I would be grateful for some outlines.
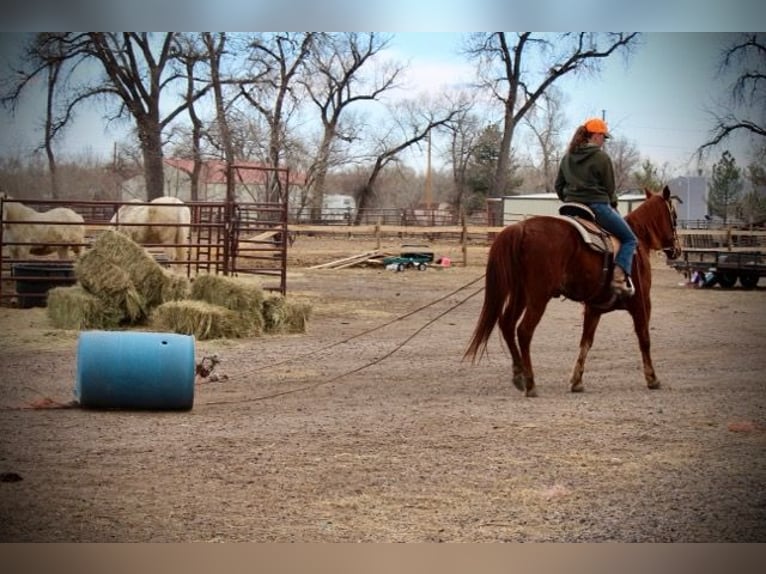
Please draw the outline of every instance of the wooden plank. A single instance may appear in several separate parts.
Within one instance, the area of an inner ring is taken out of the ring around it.
[[[377,256],[371,256],[373,257],[368,257],[336,266],[331,269],[343,269],[366,262],[373,262]]]
[[[272,231],[267,231],[256,235],[245,238],[240,239],[241,242],[248,241],[265,241],[271,239],[275,236],[281,232],[281,230],[270,230]]]
[[[380,250],[375,250],[343,258],[329,262],[316,265],[309,267],[309,269],[315,269],[336,268],[340,265],[349,264],[354,264],[382,254]]]

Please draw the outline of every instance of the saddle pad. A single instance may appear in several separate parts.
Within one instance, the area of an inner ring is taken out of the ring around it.
[[[590,247],[595,250],[602,253],[613,253],[617,251],[619,247],[619,243],[617,239],[601,227],[594,221],[589,220],[579,216],[563,215],[554,217],[566,221],[575,227],[585,242]]]

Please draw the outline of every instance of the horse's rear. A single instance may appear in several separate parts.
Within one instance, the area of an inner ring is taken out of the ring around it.
[[[25,243],[29,245],[13,245],[9,247],[12,258],[25,259],[30,255],[41,256],[57,253],[59,259],[63,260],[68,257],[70,248],[77,256],[81,252],[85,243],[85,227],[83,217],[72,209],[64,207],[57,207],[47,211],[39,212],[3,194],[3,211],[4,241],[8,243]]]
[[[490,248],[485,283],[485,298],[478,322],[465,354],[467,358],[474,360],[485,353],[488,339],[497,324],[513,358],[513,384],[529,396],[536,396],[529,349],[534,331],[543,315],[549,300],[562,295],[576,301],[597,300],[608,300],[608,294],[605,290],[604,256],[590,250],[581,239],[577,230],[569,223],[558,218],[538,216],[510,225],[498,234]]]
[[[129,203],[121,207],[116,215],[112,219],[111,223],[138,243],[143,244],[166,245],[165,250],[169,258],[178,261],[188,260],[188,249],[191,220],[191,210],[183,201],[174,197],[164,196],[153,200],[147,205],[133,205]]]

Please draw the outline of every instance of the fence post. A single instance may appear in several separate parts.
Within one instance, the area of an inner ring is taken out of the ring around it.
[[[376,247],[377,250],[380,250],[381,246],[381,220],[380,216],[378,216],[374,229],[375,229]]]
[[[465,211],[461,208],[461,236],[460,240],[463,259],[463,267],[467,267],[468,263],[467,248],[467,228],[466,224]]]

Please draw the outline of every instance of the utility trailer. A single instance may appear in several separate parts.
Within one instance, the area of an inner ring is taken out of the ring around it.
[[[690,277],[696,272],[704,277],[703,287],[711,287],[717,284],[725,288],[733,288],[737,282],[745,289],[754,289],[758,284],[760,278],[766,274],[766,254],[761,251],[739,251],[691,248],[684,250],[681,258],[667,262],[670,266]]]
[[[399,256],[390,256],[383,259],[383,263],[387,268],[390,266],[398,271],[403,271],[410,268],[416,268],[421,271],[425,271],[430,263],[434,263],[434,253],[430,246],[419,244],[403,244]]]

